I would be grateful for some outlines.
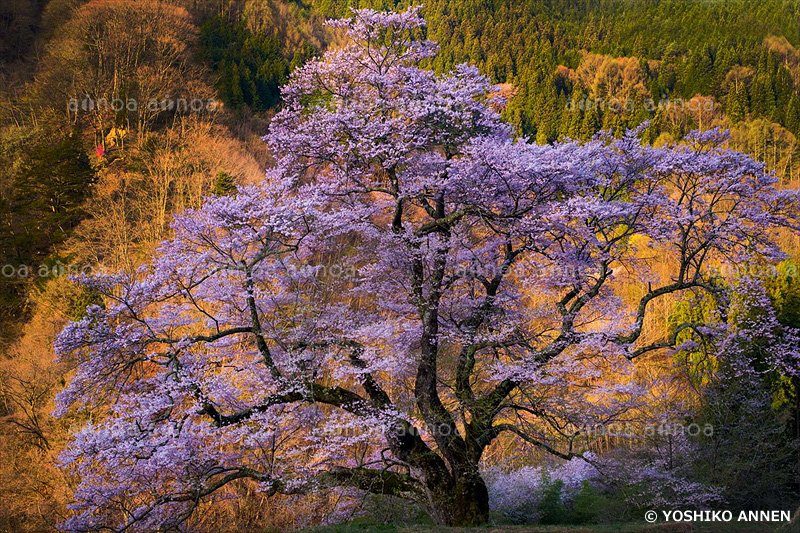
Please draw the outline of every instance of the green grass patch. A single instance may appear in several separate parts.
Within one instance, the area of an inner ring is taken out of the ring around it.
[[[355,520],[344,524],[313,528],[303,530],[304,533],[353,533],[378,532],[417,533],[430,531],[456,533],[478,532],[483,533],[581,533],[604,532],[635,533],[721,533],[774,533],[782,524],[772,523],[680,523],[676,522],[650,524],[641,522],[618,523],[594,525],[533,525],[490,525],[472,528],[452,528],[422,524],[416,525],[374,522],[370,520]]]

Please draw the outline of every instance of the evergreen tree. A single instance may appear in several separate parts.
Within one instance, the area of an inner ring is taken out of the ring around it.
[[[746,113],[746,109],[743,101],[744,89],[741,85],[739,88],[729,92],[726,98],[726,111],[733,124],[744,120]]]
[[[796,137],[800,137],[800,100],[797,93],[793,93],[789,100],[786,111],[786,128],[793,133]]]
[[[600,130],[601,124],[601,118],[597,108],[593,103],[591,106],[584,111],[584,119],[581,128],[581,139],[590,139],[596,132]]]
[[[10,190],[5,191],[0,202],[0,263],[12,266],[19,275],[0,277],[0,306],[4,310],[0,316],[18,313],[25,291],[25,284],[52,252],[55,246],[63,242],[85,215],[82,207],[96,180],[95,172],[85,151],[79,133],[75,133],[55,142],[49,139],[38,141],[24,151],[21,164],[10,180]],[[21,271],[27,271],[29,275],[23,275]]]

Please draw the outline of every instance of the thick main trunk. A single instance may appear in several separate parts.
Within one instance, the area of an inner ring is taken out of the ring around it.
[[[431,487],[429,493],[431,517],[440,525],[460,527],[477,526],[485,524],[489,521],[489,503],[487,486],[476,469],[467,473],[459,475],[455,481],[446,485]]]

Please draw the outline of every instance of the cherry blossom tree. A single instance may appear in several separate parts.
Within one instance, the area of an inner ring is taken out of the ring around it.
[[[681,144],[657,149],[643,144],[634,130],[617,139],[604,134],[587,143],[570,142],[541,146],[518,139],[500,117],[494,87],[474,67],[462,66],[442,76],[420,67],[437,49],[424,38],[424,22],[415,7],[399,14],[360,10],[349,20],[331,22],[348,36],[347,44],[298,69],[283,92],[284,103],[266,138],[278,161],[262,184],[214,198],[174,219],[174,235],[137,274],[88,277],[79,281],[104,295],[105,305],[89,307],[84,318],[67,326],[57,340],[59,358],[77,362],[77,373],[58,398],[58,413],[89,410],[91,417],[61,461],[81,478],[67,530],[180,527],[201,503],[219,498],[228,483],[250,481],[267,494],[293,494],[344,487],[418,500],[440,524],[469,525],[488,521],[488,493],[479,469],[484,451],[503,433],[567,460],[582,454],[524,421],[606,423],[639,401],[645,390],[626,377],[636,357],[681,345],[724,342],[730,297],[710,267],[722,261],[774,261],[783,257],[770,233],[777,227],[796,227],[797,194],[778,190],[761,164],[725,148],[724,132],[694,133]],[[669,294],[704,291],[718,300],[720,313],[707,322],[678,323],[666,338],[642,338],[650,303]],[[797,369],[795,356],[770,314],[758,326],[773,332],[772,362],[788,373]],[[670,279],[660,279],[647,269],[654,249],[668,255],[675,267]],[[641,288],[636,304],[629,307],[618,292],[622,281]]]

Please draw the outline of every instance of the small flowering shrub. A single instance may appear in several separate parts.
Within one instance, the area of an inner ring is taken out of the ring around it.
[[[649,448],[632,453],[628,451],[622,457],[607,460],[604,471],[610,484],[617,488],[619,496],[629,508],[638,509],[708,508],[723,502],[722,488],[702,482],[696,474],[694,457],[697,453],[696,447],[684,437],[675,436],[667,445],[670,451],[665,454],[663,449]]]
[[[514,471],[504,472],[497,468],[491,470],[486,473],[490,509],[500,515],[504,519],[517,523],[534,522],[539,520],[537,509],[542,497],[542,473],[540,467],[526,466]]]
[[[627,511],[658,508],[708,508],[723,502],[722,488],[701,482],[695,474],[693,458],[696,452],[692,443],[684,437],[674,437],[669,444],[670,453],[666,456],[658,446],[644,447],[634,450],[627,449],[617,457],[613,454],[599,459],[590,453],[554,467],[528,466],[508,471],[496,466],[486,472],[490,507],[502,522],[555,524],[596,523],[618,519]]]
[[[586,508],[591,494],[598,494],[604,487],[600,471],[588,462],[594,459],[593,454],[587,454],[584,458],[574,458],[563,464],[552,468],[532,466],[526,466],[516,470],[504,471],[501,466],[486,471],[490,509],[500,515],[501,520],[517,523],[560,523],[590,520],[576,520],[576,517],[585,518],[588,513]],[[583,512],[573,513],[573,508],[576,503]]]

